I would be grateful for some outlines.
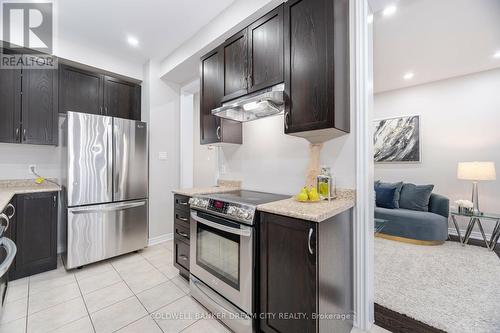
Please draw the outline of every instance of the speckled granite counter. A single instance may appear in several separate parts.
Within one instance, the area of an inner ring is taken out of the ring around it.
[[[324,201],[313,203],[305,203],[296,201],[292,198],[259,205],[257,208],[260,211],[296,218],[316,222],[322,222],[355,206],[355,191],[342,189],[337,191],[337,199],[330,201],[332,202]]]
[[[220,193],[228,192],[237,190],[241,188],[241,181],[222,180],[218,180],[218,185],[217,186],[201,188],[195,188],[179,189],[172,191],[173,193],[188,196],[203,194],[207,194]]]
[[[0,183],[0,212],[4,210],[13,197],[17,194],[33,193],[44,192],[57,192],[61,190],[60,186],[53,184],[49,182],[45,182],[41,184],[37,184],[32,180],[2,180]]]

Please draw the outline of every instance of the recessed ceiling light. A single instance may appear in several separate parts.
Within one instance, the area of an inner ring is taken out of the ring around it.
[[[416,75],[413,72],[409,72],[407,73],[402,77],[406,80],[410,80]]]
[[[139,40],[136,38],[132,36],[128,36],[127,39],[128,43],[132,46],[137,47],[139,44]]]
[[[500,59],[500,50],[496,52],[493,56],[494,58],[499,59]]]
[[[373,14],[369,14],[367,17],[367,23],[369,24],[373,23],[374,18]]]
[[[392,15],[397,11],[397,7],[395,5],[391,5],[387,7],[383,10],[383,15],[387,17],[387,16],[391,16]]]

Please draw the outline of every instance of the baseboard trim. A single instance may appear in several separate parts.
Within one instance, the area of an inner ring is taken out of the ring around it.
[[[148,242],[148,246],[151,246],[159,244],[173,239],[173,233],[170,233],[166,234],[150,238],[149,238]]]

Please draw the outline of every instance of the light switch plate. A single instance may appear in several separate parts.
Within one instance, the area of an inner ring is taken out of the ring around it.
[[[158,159],[162,161],[166,161],[167,159],[167,152],[159,152],[158,155]]]

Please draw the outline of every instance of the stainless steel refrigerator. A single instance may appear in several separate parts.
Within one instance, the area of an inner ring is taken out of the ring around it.
[[[148,238],[148,154],[147,123],[104,116],[72,112],[68,112],[63,125],[63,140],[62,144],[64,152],[65,174],[64,178],[67,210],[67,250],[64,257],[65,266],[69,269],[85,265],[146,247]]]

